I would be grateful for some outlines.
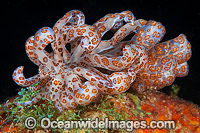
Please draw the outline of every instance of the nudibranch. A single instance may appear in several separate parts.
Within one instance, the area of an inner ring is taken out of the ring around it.
[[[118,94],[127,91],[131,84],[143,90],[150,88],[159,89],[171,84],[176,77],[186,76],[188,72],[188,66],[187,62],[191,56],[191,45],[183,34],[172,40],[162,43],[158,43],[163,37],[165,33],[165,27],[160,23],[152,20],[148,21],[141,19],[137,20],[131,11],[124,11],[120,13],[108,14],[103,17],[92,25],[85,24],[85,16],[80,10],[73,10],[68,12],[60,19],[56,23],[53,28],[48,27],[44,27],[40,29],[26,41],[25,48],[29,59],[39,67],[38,74],[29,78],[25,78],[23,72],[23,66],[18,67],[13,73],[13,78],[16,83],[23,87],[29,87],[29,89],[34,91],[39,90],[38,94],[30,101],[14,104],[27,106],[36,103],[42,98],[49,100],[54,102],[56,108],[60,111],[64,109],[72,109],[77,107],[77,105],[87,105],[95,100],[102,94],[110,94],[108,95]],[[102,37],[110,30],[114,32],[113,38],[107,40],[102,40]],[[136,34],[129,40],[123,42],[123,39],[132,33]],[[47,45],[51,45],[53,51],[49,53],[45,49]],[[66,49],[66,45],[71,45],[70,49]],[[37,86],[34,85],[39,82]]]
[[[139,90],[152,89],[160,89],[166,86],[167,86],[171,85],[174,81],[176,77],[183,77],[187,75],[189,71],[189,67],[187,61],[190,59],[191,55],[191,45],[184,34],[180,34],[179,36],[175,38],[165,42],[156,44],[153,48],[148,51],[148,62],[144,68],[142,72],[138,73],[137,78],[133,84],[134,88],[138,88]]]

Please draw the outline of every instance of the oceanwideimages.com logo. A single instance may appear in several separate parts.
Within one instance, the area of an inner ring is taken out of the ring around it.
[[[107,118],[106,118],[103,120],[99,120],[99,118],[92,119],[92,121],[89,117],[88,120],[84,120],[74,121],[70,120],[64,121],[52,121],[48,118],[44,118],[40,121],[39,125],[40,123],[41,128],[46,129],[50,129],[48,128],[55,129],[96,129],[124,129],[127,131],[132,131],[135,129],[145,129],[149,128],[156,129],[154,128],[164,129],[162,128],[169,129],[174,129],[175,127],[175,122],[173,121],[151,121],[149,125],[147,125],[147,123],[145,120],[141,121],[129,121],[122,120],[118,121],[114,120],[110,120]],[[29,117],[25,120],[25,124],[26,128],[30,129],[34,129],[36,127],[37,123],[36,119],[33,117]]]

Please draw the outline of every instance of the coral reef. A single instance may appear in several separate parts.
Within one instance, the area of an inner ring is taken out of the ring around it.
[[[40,98],[44,98],[55,103],[55,106],[61,111],[65,108],[67,109],[76,108],[78,104],[82,105],[86,105],[98,98],[99,94],[119,94],[128,90],[131,84],[141,91],[151,88],[155,89],[159,89],[172,84],[175,78],[187,75],[188,71],[187,61],[191,56],[191,47],[185,36],[183,34],[172,40],[162,43],[158,43],[163,37],[165,33],[165,27],[160,23],[152,20],[148,21],[140,19],[136,20],[132,12],[128,11],[112,14],[108,14],[92,25],[85,24],[85,16],[80,10],[72,10],[64,15],[62,18],[57,21],[53,28],[47,27],[43,27],[27,40],[26,45],[26,51],[28,56],[32,62],[39,66],[39,74],[27,79],[23,76],[23,66],[18,67],[13,74],[14,81],[19,85],[25,87],[29,86],[30,90],[40,90],[36,96],[32,100],[22,103],[16,102],[16,104],[25,106],[36,103]],[[109,29],[115,32],[113,37],[109,40],[100,40]],[[123,41],[124,38],[133,32],[137,33],[129,41]],[[54,52],[48,53],[45,49],[45,47],[50,44]],[[39,85],[35,87],[31,86],[39,81]],[[69,50],[65,47],[68,43],[71,47]],[[100,70],[99,68],[106,69],[109,73]]]
[[[119,94],[115,95],[101,95],[100,99],[96,103],[92,103],[87,106],[79,106],[75,109],[70,110],[65,110],[61,113],[57,110],[55,108],[53,103],[44,99],[42,99],[34,105],[29,105],[25,107],[20,105],[16,106],[13,102],[17,101],[22,102],[33,99],[31,98],[37,94],[27,88],[28,89],[21,89],[18,96],[14,98],[10,99],[5,103],[0,106],[0,132],[67,132],[108,132],[126,132],[128,129],[70,129],[66,130],[62,129],[42,129],[40,125],[41,124],[37,124],[35,128],[31,130],[27,129],[24,125],[24,122],[27,117],[31,116],[37,119],[37,123],[39,123],[40,123],[41,119],[45,117],[51,120],[87,120],[88,118],[93,119],[97,118],[102,119],[108,118],[110,120],[134,120],[132,121],[140,120],[138,121],[146,120],[148,125],[153,120],[157,120],[161,121],[168,120],[174,120],[176,127],[175,129],[139,129],[141,128],[134,129],[130,126],[129,128],[138,133],[155,132],[155,133],[172,132],[200,132],[200,108],[190,102],[185,101],[175,96],[172,97],[158,91],[146,91],[141,93],[133,94],[129,92]]]

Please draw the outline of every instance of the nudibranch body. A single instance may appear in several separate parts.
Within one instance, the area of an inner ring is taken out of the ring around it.
[[[179,36],[171,40],[161,43],[156,44],[153,48],[148,51],[148,62],[143,71],[143,72],[138,73],[136,81],[133,84],[136,88],[144,90],[145,89],[153,88],[154,89],[160,89],[173,83],[175,79],[175,77],[183,77],[187,75],[189,71],[189,67],[187,63],[191,56],[191,45],[186,38],[185,34],[180,34]]]
[[[187,62],[191,56],[191,45],[183,34],[172,40],[163,43],[159,43],[165,33],[165,27],[160,23],[152,20],[148,21],[141,19],[136,20],[132,12],[128,11],[112,14],[108,14],[92,25],[85,24],[85,16],[80,10],[72,10],[64,15],[62,18],[57,21],[53,28],[48,27],[44,27],[38,30],[35,35],[30,37],[26,42],[25,48],[29,59],[39,67],[39,74],[29,78],[25,78],[23,72],[23,66],[18,67],[13,74],[13,78],[16,83],[21,86],[26,87],[34,91],[39,89],[39,93],[30,101],[23,103],[16,103],[24,106],[36,103],[39,99],[44,98],[54,102],[55,106],[60,112],[64,108],[68,109],[75,108],[78,104],[82,105],[86,105],[97,99],[100,94],[110,94],[108,95],[118,94],[127,91],[131,84],[137,89],[143,90],[152,88],[159,89],[171,84],[176,77],[186,76],[188,73],[188,67]],[[114,33],[112,38],[108,40],[102,40],[103,35],[111,29]],[[123,41],[123,39],[132,33],[136,33],[129,41]],[[53,51],[49,54],[45,49],[46,45],[51,45]],[[69,51],[66,47],[69,43],[71,47]],[[32,86],[38,82],[40,83],[36,86]]]

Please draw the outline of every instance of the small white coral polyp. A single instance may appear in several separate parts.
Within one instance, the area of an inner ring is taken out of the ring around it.
[[[191,45],[183,34],[172,40],[162,43],[158,43],[165,34],[165,27],[160,23],[152,20],[148,21],[142,19],[136,20],[132,12],[128,11],[112,14],[108,14],[92,25],[85,24],[85,16],[80,10],[73,10],[68,12],[60,19],[56,23],[53,28],[47,27],[43,27],[27,40],[25,45],[27,54],[30,60],[39,67],[39,74],[29,78],[25,78],[23,72],[23,66],[18,67],[13,74],[14,81],[19,85],[25,87],[29,87],[30,90],[39,90],[39,93],[30,101],[23,103],[15,103],[25,106],[36,103],[39,99],[44,98],[54,102],[55,106],[60,112],[64,108],[69,109],[76,108],[78,104],[83,105],[87,105],[96,99],[101,94],[118,94],[127,91],[132,83],[135,86],[141,90],[149,88],[159,89],[171,84],[176,77],[186,76],[188,72],[188,67],[187,62],[191,56]],[[112,38],[108,40],[100,40],[107,31],[111,30],[115,33]],[[135,34],[129,41],[122,41],[125,37],[134,32]],[[50,44],[53,50],[50,54],[45,49]],[[71,46],[70,51],[66,47],[67,43]],[[36,86],[32,86],[38,82],[40,83]],[[103,72],[100,68],[106,69]]]

